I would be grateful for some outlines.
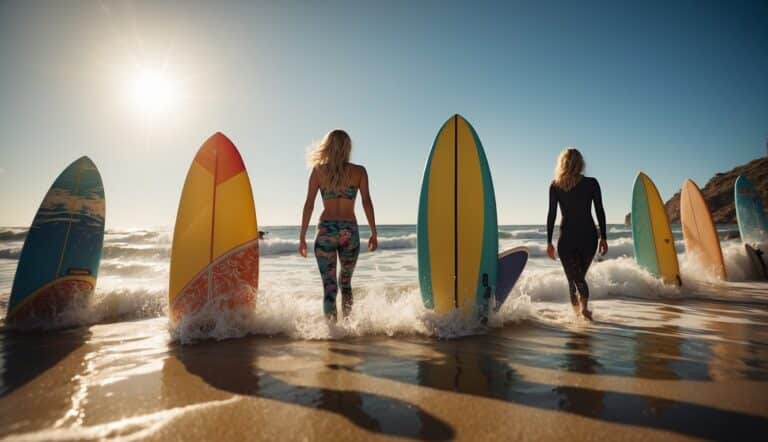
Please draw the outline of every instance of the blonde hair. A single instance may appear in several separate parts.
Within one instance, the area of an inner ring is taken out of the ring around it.
[[[344,130],[338,129],[334,129],[327,133],[323,139],[309,150],[307,162],[310,168],[317,171],[321,187],[328,190],[337,192],[343,190],[348,184],[348,166],[350,159],[352,144],[351,138]]]
[[[579,182],[582,177],[583,172],[585,168],[585,163],[582,154],[575,147],[568,147],[560,153],[558,158],[553,181],[555,185],[565,191],[569,191]]]

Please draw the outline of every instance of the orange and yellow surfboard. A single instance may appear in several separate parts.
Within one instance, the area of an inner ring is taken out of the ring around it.
[[[217,132],[204,143],[197,153],[188,172],[180,200],[174,232],[171,255],[169,291],[169,312],[172,322],[176,322],[186,315],[193,314],[207,305],[217,309],[253,308],[258,286],[259,254],[257,221],[249,178],[241,157],[233,143],[223,133]]]

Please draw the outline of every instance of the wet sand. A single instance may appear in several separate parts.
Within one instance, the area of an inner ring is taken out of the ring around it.
[[[364,438],[516,440],[671,440],[704,439],[763,440],[768,427],[768,313],[765,302],[676,301],[663,303],[627,299],[617,313],[634,321],[601,318],[596,324],[555,325],[530,320],[491,330],[487,334],[450,340],[413,336],[351,338],[332,341],[302,341],[279,337],[256,336],[183,346],[169,342],[165,318],[108,324],[36,335],[0,334],[3,361],[0,397],[0,435],[12,440],[95,439],[114,437],[157,440],[360,440]]]

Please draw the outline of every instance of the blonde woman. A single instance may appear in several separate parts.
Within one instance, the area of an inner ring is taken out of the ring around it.
[[[571,302],[575,313],[591,321],[593,316],[588,308],[589,289],[585,277],[598,246],[598,234],[591,212],[593,203],[599,224],[599,252],[601,256],[606,254],[608,249],[606,238],[606,222],[599,183],[595,178],[583,176],[585,164],[582,154],[576,149],[571,147],[561,152],[558,159],[554,177],[549,190],[549,208],[547,220],[547,253],[552,260],[557,259],[552,239],[558,204],[561,211],[561,224],[557,247],[557,251],[567,278]]]
[[[360,241],[358,227],[355,215],[355,199],[359,189],[363,206],[372,233],[368,243],[368,249],[373,252],[377,247],[377,234],[373,205],[371,200],[367,173],[364,167],[349,162],[352,146],[351,138],[345,131],[337,129],[329,132],[319,144],[310,151],[308,159],[311,170],[307,195],[302,218],[299,252],[303,257],[307,257],[306,233],[313,210],[317,192],[321,193],[324,207],[317,229],[314,250],[324,289],[323,309],[327,319],[335,321],[337,317],[336,299],[339,284],[342,292],[342,312],[345,318],[350,314],[353,302],[352,297],[351,280],[360,250]],[[340,264],[340,270],[337,277],[337,259]]]

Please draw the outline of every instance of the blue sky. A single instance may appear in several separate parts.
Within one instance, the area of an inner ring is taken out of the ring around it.
[[[367,166],[379,223],[415,223],[423,164],[438,128],[452,113],[461,113],[474,125],[485,147],[494,178],[500,224],[545,222],[547,190],[556,156],[567,145],[577,145],[586,156],[589,174],[600,178],[609,222],[621,222],[629,209],[632,182],[639,169],[649,173],[666,199],[690,176],[702,186],[713,175],[765,154],[768,131],[768,5],[764,2],[510,2],[347,2],[226,2],[0,2],[0,225],[28,225],[51,182],[67,164],[86,153],[98,164],[105,182],[108,227],[172,226],[185,174],[196,149],[213,131],[223,131],[238,145],[250,173],[260,225],[298,224],[306,186],[306,147],[336,126],[348,130],[354,141],[353,161]],[[148,103],[137,103],[126,85],[147,69],[160,73],[176,90],[161,111],[148,111]]]

